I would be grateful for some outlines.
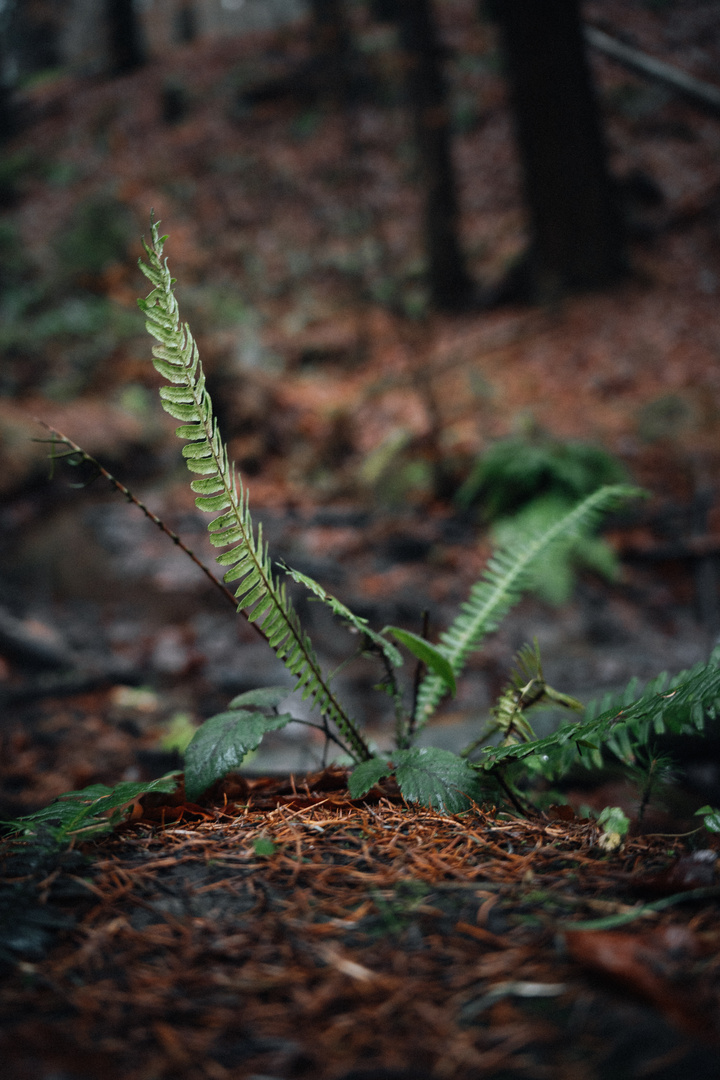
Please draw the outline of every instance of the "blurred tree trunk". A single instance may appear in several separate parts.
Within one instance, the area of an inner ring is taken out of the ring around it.
[[[578,0],[500,0],[491,6],[499,23],[513,99],[514,119],[524,178],[525,195],[530,214],[531,244],[515,281],[517,299],[546,300],[568,291],[605,286],[621,278],[627,270],[624,231],[614,187],[608,171],[606,148],[585,51]]]
[[[111,72],[117,75],[127,73],[141,66],[146,61],[141,40],[140,25],[133,0],[106,0],[106,11]]]
[[[319,64],[328,95],[340,104],[347,103],[355,60],[352,40],[342,0],[311,0],[310,5],[312,17],[311,29],[314,61]]]
[[[0,7],[0,145],[13,136],[18,129],[18,115],[16,93],[19,65],[13,48],[11,28],[17,7],[15,0],[9,0],[4,7]],[[0,184],[0,207],[2,206],[3,198],[2,186]]]
[[[195,40],[197,36],[197,21],[195,9],[192,3],[184,1],[176,12],[175,19],[175,36],[177,41],[182,44],[191,42]]]
[[[439,309],[456,310],[466,307],[473,293],[473,286],[467,272],[458,236],[459,213],[451,149],[451,129],[446,86],[443,74],[441,49],[431,0],[396,0],[394,6],[404,60],[406,88],[413,119],[418,168],[424,199],[424,231],[428,269],[428,280],[431,303]]]

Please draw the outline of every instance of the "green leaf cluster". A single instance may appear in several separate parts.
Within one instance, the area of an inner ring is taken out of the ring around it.
[[[10,823],[14,838],[32,840],[42,833],[61,845],[80,840],[94,839],[119,824],[138,798],[150,793],[171,793],[177,789],[180,773],[172,773],[150,782],[122,782],[111,788],[103,784],[90,785],[81,790],[65,793],[47,807]]]
[[[653,737],[664,734],[703,734],[707,721],[716,719],[720,714],[720,650],[715,650],[708,663],[702,663],[671,678],[665,672],[653,680],[638,697],[637,683],[632,681],[621,695],[609,697],[587,707],[582,719],[575,723],[562,725],[553,735],[520,744],[487,748],[479,767],[489,770],[528,758],[540,759],[548,773],[560,775],[579,759],[590,766],[602,767],[604,750],[610,751],[625,764],[634,764],[639,747],[647,746]]]
[[[458,505],[466,509],[476,504],[482,504],[485,520],[492,522],[514,515],[538,498],[553,495],[572,505],[602,486],[625,482],[626,473],[622,464],[600,447],[578,442],[562,442],[535,434],[530,437],[516,437],[498,440],[479,459],[456,495]]]
[[[404,798],[446,813],[461,813],[483,799],[494,776],[514,801],[512,776],[520,769],[557,776],[578,760],[597,766],[609,752],[628,765],[638,764],[638,751],[661,732],[702,732],[706,721],[720,710],[720,654],[671,680],[661,675],[641,692],[632,683],[623,694],[586,707],[547,685],[537,645],[520,650],[516,670],[493,711],[491,725],[461,754],[412,744],[445,696],[453,693],[467,661],[557,555],[592,537],[602,517],[641,492],[621,482],[598,486],[598,479],[618,480],[615,463],[600,452],[576,447],[570,454],[553,447],[508,443],[485,461],[465,493],[468,499],[490,491],[489,512],[499,516],[519,507],[529,490],[545,486],[544,515],[508,532],[453,621],[435,644],[403,627],[387,626],[378,632],[310,577],[280,563],[280,571],[323,603],[358,637],[360,652],[383,666],[384,676],[378,687],[392,694],[396,713],[396,748],[376,754],[334,692],[331,675],[326,675],[272,560],[260,528],[253,525],[247,492],[227,451],[215,417],[197,347],[188,325],[182,323],[157,223],[153,220],[141,267],[153,289],[140,304],[153,339],[153,365],[168,383],[159,390],[164,409],[175,419],[198,508],[212,516],[207,528],[231,592],[213,578],[288,668],[293,685],[254,690],[233,699],[226,710],[202,723],[185,750],[185,788],[189,799],[196,799],[229,771],[239,768],[268,732],[284,728],[294,717],[278,709],[294,689],[313,702],[322,720],[316,726],[355,765],[348,784],[353,797],[360,798],[382,779],[394,776]],[[45,810],[19,823],[19,832],[30,836],[47,827],[60,842],[94,835],[112,826],[140,793],[174,790],[174,775],[147,785],[120,784],[113,790],[100,785],[66,795]],[[525,714],[542,703],[567,707],[583,715],[545,738],[536,739]],[[412,703],[408,706],[397,675],[404,662],[400,646],[416,660]],[[485,749],[477,762],[470,757],[493,731],[500,736],[500,744]]]
[[[720,833],[720,810],[709,805],[700,808],[696,811],[696,815],[703,817],[704,826],[709,832]]]

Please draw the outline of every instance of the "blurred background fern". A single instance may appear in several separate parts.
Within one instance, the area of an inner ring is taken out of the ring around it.
[[[627,481],[627,472],[622,463],[602,448],[589,444],[556,440],[541,432],[499,440],[479,459],[456,495],[456,502],[461,509],[474,511],[481,520],[490,525],[494,543],[499,546],[542,532],[580,500],[602,486]],[[617,557],[608,543],[589,528],[581,534],[550,550],[540,567],[533,572],[533,591],[549,604],[562,605],[571,599],[578,569],[589,569],[609,580],[615,580],[619,570]]]

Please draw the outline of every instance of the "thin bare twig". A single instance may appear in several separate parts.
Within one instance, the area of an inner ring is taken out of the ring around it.
[[[172,530],[123,484],[115,477],[96,459],[66,436],[43,421],[36,418],[37,422],[51,434],[50,440],[36,440],[51,443],[53,447],[52,459],[77,455],[88,463],[130,502],[134,505],[184,552],[195,564],[233,607],[236,612],[238,608],[237,602],[233,594],[192,551],[173,530]],[[69,449],[67,454],[55,454],[54,448],[58,441]],[[259,633],[263,636],[260,628],[252,624]]]

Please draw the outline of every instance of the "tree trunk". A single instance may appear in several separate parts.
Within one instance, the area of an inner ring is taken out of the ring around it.
[[[11,50],[9,29],[11,10],[10,6],[3,11],[0,11],[0,146],[17,132],[16,81],[17,64]],[[0,186],[0,208],[3,200],[2,184]]]
[[[322,82],[326,88],[326,95],[340,104],[347,104],[351,90],[351,85],[354,74],[354,49],[342,0],[311,0],[310,7],[312,14],[311,30],[313,43],[313,57],[320,66]]]
[[[183,2],[177,11],[175,18],[175,36],[177,41],[182,44],[189,43],[195,40],[197,36],[197,21],[195,9],[193,4],[189,2]]]
[[[144,63],[145,59],[139,24],[133,0],[106,0],[106,7],[110,61],[110,68],[113,74],[117,75],[126,73],[136,69]]]
[[[458,237],[459,213],[451,151],[451,130],[446,87],[442,69],[441,50],[430,0],[396,0],[401,48],[405,56],[406,88],[413,119],[418,167],[424,199],[424,231],[428,268],[428,279],[431,303],[439,309],[458,310],[468,305],[473,289],[466,268]]]
[[[531,244],[525,260],[522,291],[532,300],[550,299],[565,292],[605,286],[621,278],[626,271],[624,231],[612,181],[608,173],[606,149],[585,52],[578,0],[502,0],[493,6],[500,25],[512,93],[515,124],[531,226]]]

